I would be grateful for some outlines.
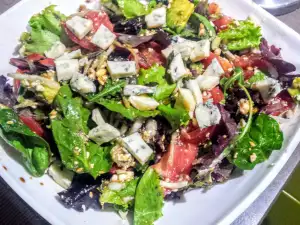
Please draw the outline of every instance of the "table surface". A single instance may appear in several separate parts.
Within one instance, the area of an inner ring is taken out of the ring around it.
[[[268,187],[254,202],[250,207],[233,222],[233,225],[248,225],[259,224],[262,220],[278,196],[278,195],[286,182],[293,172],[300,160],[300,144],[297,149],[282,170]],[[0,221],[1,225],[10,225],[12,224],[17,225],[21,224],[36,225],[47,225],[48,223],[29,206],[5,183],[0,176]],[[281,20],[300,33],[300,9],[292,13],[278,17]],[[20,0],[0,0],[0,14],[18,2]]]

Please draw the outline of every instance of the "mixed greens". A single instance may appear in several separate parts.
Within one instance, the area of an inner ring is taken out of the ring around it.
[[[206,188],[229,179],[234,170],[251,170],[269,158],[273,151],[281,149],[284,139],[277,117],[292,118],[300,98],[300,82],[294,65],[283,60],[277,47],[269,45],[262,35],[261,27],[249,18],[239,21],[223,14],[218,4],[200,0],[152,0],[148,1],[130,0],[101,0],[102,9],[91,9],[81,6],[79,12],[69,16],[63,15],[52,5],[32,17],[29,22],[30,30],[21,35],[20,58],[11,58],[10,63],[18,68],[16,72],[7,75],[15,80],[13,88],[4,76],[0,76],[0,136],[22,155],[24,166],[32,176],[39,177],[47,173],[65,190],[57,194],[66,206],[82,211],[94,206],[111,205],[124,218],[127,212],[133,212],[135,225],[150,225],[161,217],[164,199],[176,198],[185,191],[196,188]]]

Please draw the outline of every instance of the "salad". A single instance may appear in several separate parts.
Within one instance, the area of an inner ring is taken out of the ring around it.
[[[48,174],[65,190],[57,194],[60,200],[66,207],[81,211],[96,207],[100,208],[111,206],[125,219],[128,212],[133,212],[135,225],[150,225],[162,216],[163,201],[178,198],[185,192],[197,188],[209,188],[215,184],[227,181],[234,170],[251,170],[268,159],[274,150],[280,150],[285,139],[279,122],[282,118],[289,119],[294,116],[300,97],[300,76],[295,73],[296,67],[282,58],[278,47],[269,45],[262,35],[262,28],[250,18],[240,21],[223,14],[218,4],[200,0],[152,0],[148,1],[128,0],[102,0],[100,9],[92,9],[82,6],[73,15],[63,15],[53,4],[29,19],[30,29],[21,35],[19,57],[10,59],[10,63],[16,67],[16,71],[0,77],[0,136],[22,155],[24,166],[32,176],[39,177]],[[12,87],[7,76],[13,80]]]

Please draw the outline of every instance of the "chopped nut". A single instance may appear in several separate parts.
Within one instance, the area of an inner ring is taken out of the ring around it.
[[[83,172],[83,168],[80,168],[76,169],[76,172],[79,173]]]
[[[237,159],[238,155],[238,153],[236,152],[233,157],[235,159]]]
[[[238,104],[239,106],[239,110],[241,113],[241,114],[245,115],[249,113],[250,107],[249,101],[245,99],[241,99]]]
[[[81,12],[87,10],[87,7],[84,5],[80,5],[78,11]]]
[[[111,151],[111,155],[112,159],[117,165],[125,170],[130,167],[131,167],[135,166],[135,162],[134,159],[130,153],[123,147],[119,145],[116,145]]]
[[[107,74],[107,70],[105,69],[100,69],[96,72],[96,76],[98,81],[101,85],[104,85],[106,82],[108,78]]]
[[[251,147],[255,147],[256,145],[254,142],[250,141],[250,145]]]
[[[97,79],[96,78],[96,73],[95,69],[91,68],[89,68],[88,71],[88,77],[93,80]]]
[[[206,32],[206,30],[204,29],[200,29],[199,32],[199,36],[204,36]]]
[[[93,192],[89,192],[89,197],[92,198],[93,198]]]
[[[7,124],[10,125],[14,124],[14,122],[12,121],[7,121]]]
[[[217,55],[220,56],[221,54],[221,50],[222,49],[218,48],[213,52]]]
[[[257,159],[257,155],[254,153],[250,155],[250,162],[252,163]]]
[[[57,111],[56,110],[52,110],[50,113],[50,119],[52,119],[56,118],[57,114]]]
[[[200,29],[204,29],[205,28],[203,24],[204,23],[200,23],[200,27],[199,25]]]

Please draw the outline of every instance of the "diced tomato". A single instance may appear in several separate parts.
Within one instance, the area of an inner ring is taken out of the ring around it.
[[[244,70],[244,79],[247,80],[251,78],[254,74],[254,71],[252,70]]]
[[[45,133],[43,129],[39,123],[31,117],[24,116],[20,116],[20,120],[27,126],[35,133],[40,136],[43,137]]]
[[[209,57],[206,58],[201,61],[203,64],[206,69],[212,62],[213,60],[214,59],[218,57],[213,53],[211,52]]]
[[[209,57],[206,58],[201,61],[206,69],[211,63],[212,63],[213,59],[217,59],[220,64],[225,72],[228,73],[232,71],[233,67],[233,65],[226,59],[222,57],[218,56],[211,52]]]
[[[206,103],[207,101],[212,99],[213,100],[213,104],[218,104],[222,101],[224,100],[224,95],[222,91],[219,87],[216,87],[212,89],[207,91],[203,92],[203,102]]]
[[[186,142],[199,145],[199,144],[203,144],[212,137],[213,134],[216,126],[212,126],[207,128],[202,129],[198,128],[196,130],[189,132],[186,131],[188,130],[182,129],[181,134],[181,139]]]
[[[224,100],[224,95],[222,91],[219,87],[214,87],[216,88],[211,89],[213,90],[207,91],[211,94],[213,101],[214,104],[218,104],[222,101]]]
[[[220,6],[216,3],[210,3],[208,7],[208,11],[210,15],[216,14],[220,13]]]
[[[44,56],[37,53],[33,53],[33,54],[28,55],[26,58],[31,61],[34,62],[36,62],[45,58]]]
[[[139,52],[138,51],[137,56],[140,67],[147,69],[154,65],[155,64],[163,65],[166,63],[166,59],[164,57],[161,52],[160,46],[157,44],[153,42],[150,42],[150,43],[142,45],[138,48]]]
[[[48,58],[44,59],[39,61],[40,64],[48,67],[52,67],[53,66],[54,68],[55,64],[54,59]]]
[[[153,165],[153,167],[164,179],[168,179],[172,182],[176,182],[181,177],[185,176],[189,176],[192,169],[192,164],[196,157],[198,153],[198,146],[195,144],[193,144],[183,141],[177,134],[176,137],[173,137],[168,149],[167,153],[164,154],[161,159],[157,164]]]
[[[102,24],[106,26],[109,30],[113,31],[113,25],[110,21],[108,15],[104,12],[98,13],[100,12],[94,11],[89,11],[85,16],[85,18],[90,19],[93,23],[93,28],[90,34],[92,35],[93,34],[97,31]],[[65,23],[64,22],[63,26],[68,37],[75,43],[79,45],[83,48],[87,49],[91,51],[95,51],[99,48],[97,46],[92,43],[91,44],[90,37],[85,37],[82,39],[77,38],[67,27]]]
[[[227,16],[224,16],[219,19],[212,22],[214,23],[214,24],[217,28],[218,31],[227,29],[228,25],[234,20],[232,18]]]

